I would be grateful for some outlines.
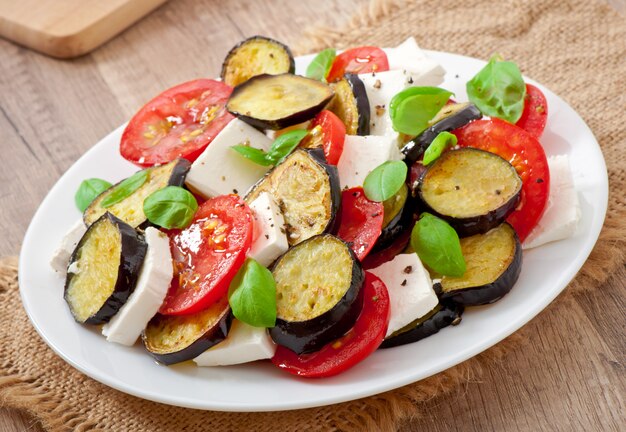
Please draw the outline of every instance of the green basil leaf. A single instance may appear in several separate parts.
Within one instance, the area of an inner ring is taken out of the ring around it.
[[[195,197],[188,191],[181,187],[175,186],[167,186],[152,193],[143,201],[143,209],[146,216],[150,222],[167,229],[177,228],[180,229],[187,227],[191,222],[198,207]]]
[[[94,199],[103,192],[111,187],[112,184],[104,180],[97,178],[91,178],[82,181],[75,195],[75,204],[81,212],[84,212]]]
[[[495,55],[490,59],[489,63],[466,84],[468,98],[486,115],[500,118],[514,124],[518,121],[523,112],[526,86],[519,68],[515,63],[503,60],[501,56]]]
[[[150,168],[137,172],[130,177],[124,180],[114,187],[114,189],[102,200],[101,205],[102,207],[107,208],[123,200],[132,194],[144,184],[148,178]]]
[[[276,286],[271,272],[253,259],[248,258],[239,270],[230,284],[228,293],[229,301],[233,314],[239,320],[254,327],[274,327],[276,320],[277,309],[276,302]]]
[[[400,189],[406,181],[407,171],[407,167],[405,163],[401,161],[387,161],[370,172],[365,179],[363,187],[366,196],[370,201],[382,202],[394,196]]]
[[[272,165],[277,165],[279,163],[295,149],[303,138],[308,134],[308,130],[295,130],[288,132],[281,135],[275,140],[265,158],[270,161]]]
[[[230,147],[231,148],[250,160],[255,163],[260,165],[267,166],[272,165],[272,162],[266,158],[266,153],[262,150],[248,146],[244,145],[235,145]]]
[[[318,53],[313,59],[307,68],[305,76],[310,78],[320,80],[326,83],[326,78],[332,66],[334,60],[336,56],[336,50],[331,48],[327,48]]]
[[[423,160],[423,165],[428,165],[435,161],[447,148],[454,147],[457,143],[457,137],[453,134],[446,131],[439,133],[427,148],[424,153]]]
[[[462,252],[459,238],[455,230],[445,221],[428,213],[422,213],[419,220],[415,225],[411,234],[411,246],[415,250],[421,261],[425,263],[428,267],[439,274],[456,277],[462,276],[466,270],[466,264]]]
[[[396,131],[409,135],[417,136],[429,126],[429,121],[436,115],[449,99],[452,93],[444,89],[433,87],[409,87],[394,96],[390,102],[389,109],[393,127]]]

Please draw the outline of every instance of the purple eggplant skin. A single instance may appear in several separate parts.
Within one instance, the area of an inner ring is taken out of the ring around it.
[[[444,118],[428,128],[419,135],[404,146],[401,151],[405,156],[405,161],[409,167],[421,157],[426,149],[440,132],[450,132],[455,129],[459,128],[472,121],[482,118],[482,114],[473,103],[469,103],[468,106],[448,117]]]
[[[221,316],[217,323],[201,334],[190,344],[180,350],[166,353],[160,353],[155,350],[151,349],[150,342],[146,335],[146,332],[142,333],[142,340],[147,351],[158,363],[165,365],[170,365],[193,359],[215,345],[225,340],[231,328],[233,317],[232,312],[228,306],[223,311]],[[160,320],[176,319],[176,316],[169,316],[158,314],[149,322],[154,324]]]
[[[433,315],[423,322],[419,322],[416,326],[396,335],[385,339],[379,348],[390,348],[416,342],[437,333],[442,329],[450,325],[458,325],[461,321],[461,317],[465,307],[451,301],[443,301],[439,310]]]
[[[370,134],[370,105],[365,86],[357,74],[352,74],[348,73],[343,76],[348,81],[355,99],[358,115],[358,122],[357,135],[365,136]]]
[[[382,229],[381,234],[377,240],[371,252],[378,252],[392,245],[397,238],[404,232],[408,230],[411,230],[414,224],[414,217],[416,210],[416,200],[411,195],[410,189],[403,210],[391,220],[387,226]]]
[[[84,324],[102,324],[108,322],[117,312],[127,300],[134,290],[147,250],[147,245],[143,235],[121,220],[110,213],[106,213],[93,223],[79,242],[70,259],[70,264],[77,260],[79,250],[88,239],[90,230],[95,229],[98,222],[108,219],[114,223],[120,234],[120,240],[122,244],[117,278],[113,292],[96,313],[85,320]],[[70,303],[66,294],[74,274],[68,272],[64,289],[64,297],[69,307]],[[70,305],[70,310],[75,318],[74,314]]]
[[[351,283],[349,288],[339,302],[329,310],[311,320],[290,322],[277,318],[275,327],[269,329],[269,333],[274,342],[291,350],[299,355],[317,351],[330,342],[342,336],[353,327],[362,309],[363,303],[363,286],[365,274],[356,256],[348,246],[352,261],[352,270]],[[279,263],[282,257],[279,257],[272,267],[272,270]],[[314,237],[306,241],[314,241]]]
[[[511,229],[515,238],[515,250],[513,259],[506,270],[493,282],[480,286],[451,291],[445,292],[441,286],[436,286],[435,291],[442,294],[438,294],[441,300],[450,300],[457,304],[465,306],[476,306],[494,303],[500,299],[510,291],[518,280],[522,266],[522,248],[518,236],[512,228]],[[434,285],[441,285],[439,283]]]
[[[292,74],[287,73],[278,75],[264,74],[255,76],[235,87],[225,108],[233,115],[252,126],[260,130],[269,129],[274,130],[278,130],[310,120],[316,116],[328,103],[335,94],[330,87],[320,81]],[[294,112],[279,119],[272,120],[256,118],[245,112],[239,112],[231,106],[231,101],[242,93],[248,91],[250,87],[255,85],[264,80],[276,80],[287,76],[297,76],[299,79],[311,81],[311,86],[321,87],[326,87],[327,95],[318,103],[298,112]]]

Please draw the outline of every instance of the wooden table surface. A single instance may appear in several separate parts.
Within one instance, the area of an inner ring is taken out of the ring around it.
[[[53,60],[0,39],[0,147],[2,154],[0,201],[0,256],[17,254],[26,228],[39,203],[65,170],[96,142],[131,116],[143,103],[162,90],[174,84],[198,77],[216,76],[225,54],[232,45],[248,35],[264,34],[290,44],[299,39],[301,30],[316,20],[339,25],[356,11],[356,4],[366,4],[367,0],[348,2],[337,0],[319,0],[315,2],[220,0],[173,0],[94,53],[72,61]],[[625,396],[626,392],[624,313],[626,309],[626,271],[622,267],[600,291],[568,295],[566,309],[551,305],[524,329],[529,341],[508,354],[502,363],[488,368],[479,382],[470,382],[460,391],[436,399],[426,405],[423,417],[407,421],[400,429],[405,432],[430,431],[554,431],[626,430]],[[42,430],[40,426],[23,413],[0,407],[0,431]],[[624,12],[625,0],[611,0],[612,6]]]

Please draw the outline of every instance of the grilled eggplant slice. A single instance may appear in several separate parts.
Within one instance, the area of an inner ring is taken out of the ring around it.
[[[324,234],[310,239],[292,248],[276,261],[272,269],[272,273],[276,282],[277,300],[277,317],[276,326],[270,329],[270,335],[275,342],[288,348],[298,354],[313,352],[335,339],[339,338],[353,326],[362,308],[362,288],[364,280],[364,272],[355,255],[347,244],[338,238],[329,234]]]
[[[234,87],[244,82],[257,75],[266,74],[274,75],[295,72],[295,63],[293,55],[287,46],[275,40],[261,36],[253,36],[241,42],[231,49],[227,55],[223,63],[221,73],[221,79],[227,84]]]
[[[322,110],[331,99],[334,93],[330,86],[320,81],[307,78],[297,75],[287,73],[278,75],[261,74],[252,78],[234,89],[227,104],[227,110],[241,120],[257,128],[277,130],[301,123],[311,119]]]
[[[436,333],[440,330],[450,325],[458,325],[461,321],[461,316],[464,310],[464,307],[451,301],[445,301],[440,303],[426,315],[417,319],[403,328],[395,332],[383,341],[380,348],[388,348],[413,343],[432,335]]]
[[[432,142],[438,134],[445,131],[448,132],[463,126],[471,121],[482,118],[482,114],[474,104],[468,102],[448,105],[444,106],[431,122],[432,125],[411,141],[406,144],[401,150],[405,157],[406,163],[410,166],[421,157],[425,150]]]
[[[518,278],[521,270],[522,256],[522,249],[517,235],[512,227],[508,223],[504,223],[485,234],[481,234],[461,239],[461,248],[467,265],[467,269],[464,275],[459,278],[443,276],[436,291],[441,291],[440,299],[450,299],[456,303],[468,306],[492,303],[498,300],[511,290]]]
[[[174,316],[157,314],[148,324],[142,335],[144,345],[148,352],[159,362],[168,365],[188,360],[196,357],[211,347],[222,341],[226,338],[232,324],[232,316],[227,297],[224,297],[206,309],[194,314]]]
[[[148,247],[142,235],[138,233],[130,226],[111,214],[107,212],[91,225],[79,242],[70,259],[65,284],[64,297],[76,322],[90,324],[99,324],[108,322],[126,301],[134,289]]]
[[[346,74],[342,79],[332,85],[335,95],[328,108],[342,120],[346,127],[346,135],[359,135],[364,136],[370,134],[370,105],[364,85],[360,78],[355,74]]]
[[[413,201],[410,196],[408,187],[405,183],[398,192],[394,196],[383,202],[384,208],[384,216],[381,234],[378,239],[374,247],[374,251],[378,251],[389,247],[399,236],[405,230],[410,229],[413,221]]]
[[[522,181],[515,169],[509,162],[495,154],[472,148],[464,148],[444,153],[423,175],[419,187],[419,195],[427,210],[448,221],[461,237],[487,232],[504,221],[508,214],[514,210],[518,202],[522,186]]]
[[[297,149],[256,184],[252,188],[245,198],[246,202],[251,203],[263,192],[267,192],[274,198],[282,212],[285,220],[285,228],[290,246],[297,244],[315,235],[334,230],[341,197],[337,167],[326,164],[322,148],[309,150]]]
[[[106,208],[101,205],[102,201],[108,196],[115,191],[119,183],[108,189],[95,198],[85,211],[83,215],[83,219],[86,225],[89,226],[106,212],[111,213],[134,228],[144,228],[150,224],[143,211],[143,201],[152,193],[167,186],[183,186],[185,178],[191,166],[190,162],[183,158],[179,158],[164,165],[147,168],[148,175],[147,179],[143,185],[133,193],[121,201]]]

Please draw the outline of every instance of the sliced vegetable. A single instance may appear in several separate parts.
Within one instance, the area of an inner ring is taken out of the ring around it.
[[[382,72],[390,70],[386,53],[381,48],[370,46],[364,46],[346,50],[336,57],[328,74],[328,81],[332,82],[340,80],[346,74],[362,74],[372,72]]]
[[[77,245],[70,259],[65,284],[64,297],[75,320],[80,323],[97,324],[108,322],[126,301],[134,289],[147,250],[147,246],[142,236],[130,226],[109,213],[104,214],[92,224]]]
[[[277,317],[276,326],[270,329],[270,335],[277,344],[284,346],[298,354],[315,351],[332,340],[341,336],[352,327],[362,309],[362,289],[364,273],[355,255],[345,242],[328,234],[313,237],[288,250],[273,266],[272,271],[276,285],[277,301]]]
[[[438,305],[426,315],[417,319],[403,328],[393,333],[383,341],[380,348],[389,348],[419,341],[436,333],[440,330],[450,325],[459,325],[464,307],[451,301],[444,301]]]
[[[347,334],[336,340],[327,344],[317,352],[299,355],[282,346],[278,347],[275,355],[272,359],[273,364],[289,373],[303,377],[312,378],[318,378],[336,375],[354,366],[366,358],[378,348],[382,342],[386,333],[390,315],[390,303],[387,289],[382,281],[372,273],[366,272],[363,290],[363,308],[353,327]]]
[[[263,192],[267,192],[274,198],[282,212],[286,223],[285,227],[290,245],[295,245],[315,235],[333,231],[341,197],[337,167],[325,164],[321,149],[307,150],[297,149],[280,164],[271,171],[253,187],[245,198],[247,202],[252,202]]]
[[[492,303],[498,300],[511,290],[518,278],[521,270],[522,256],[522,251],[519,240],[513,228],[509,224],[504,223],[485,234],[481,234],[461,239],[461,248],[467,264],[467,269],[462,277],[443,276],[441,282],[441,299],[450,299],[456,303],[468,306]]]
[[[168,293],[159,312],[165,315],[178,315],[191,314],[203,310],[221,298],[226,297],[229,285],[243,263],[252,241],[253,227],[253,217],[250,209],[238,195],[222,195],[205,201],[198,209],[190,225],[183,230],[171,232],[171,246],[174,263],[174,277]]]
[[[255,327],[274,327],[276,319],[276,289],[274,280],[270,271],[253,259],[248,258],[238,272],[230,285],[228,294],[229,302],[235,317],[240,321]]]
[[[187,227],[191,222],[198,207],[196,199],[190,192],[185,189],[178,186],[166,186],[165,188],[155,191],[144,200],[143,207],[144,213],[150,222],[167,229],[171,229],[175,228],[180,229]]]
[[[384,210],[384,216],[382,230],[381,234],[374,247],[374,250],[381,250],[391,245],[400,235],[403,232],[411,229],[413,220],[413,206],[408,193],[408,188],[405,182],[395,195],[383,202]]]
[[[444,106],[436,116],[431,121],[431,126],[429,127],[402,148],[402,152],[405,156],[405,161],[408,165],[412,165],[422,156],[426,149],[439,134],[443,132],[450,132],[465,125],[470,122],[481,118],[482,114],[475,105],[468,103],[460,103],[456,104],[451,104]]]
[[[405,163],[401,161],[387,161],[377,167],[366,176],[363,186],[367,198],[373,201],[382,202],[394,196],[402,187],[405,183],[408,169]]]
[[[458,139],[458,145],[462,147],[473,147],[494,153],[509,161],[515,168],[523,183],[519,204],[513,212],[508,216],[507,221],[514,227],[522,243],[537,224],[544,212],[548,199],[550,187],[550,175],[546,155],[540,143],[523,129],[499,119],[493,118],[489,120],[476,121],[454,132]]]
[[[364,260],[362,263],[363,269],[368,270],[373,269],[393,259],[397,255],[401,253],[411,253],[414,251],[406,252],[405,250],[410,241],[411,230],[403,230],[398,236],[390,245],[379,250],[375,248]]]
[[[327,163],[331,165],[337,165],[341,156],[344,145],[346,133],[346,128],[342,121],[333,113],[327,110],[323,110],[313,120],[309,128],[309,134],[301,141],[300,146],[304,148],[323,148]]]
[[[336,50],[332,48],[328,48],[321,51],[316,55],[308,66],[306,72],[306,76],[309,78],[316,79],[325,82],[327,81],[327,77],[335,59],[336,55]]]
[[[370,106],[365,87],[363,83],[357,75],[348,74],[332,85],[335,95],[328,107],[345,125],[347,135],[369,135],[370,131]]]
[[[421,179],[419,189],[419,197],[429,211],[450,223],[461,237],[484,233],[498,225],[514,210],[519,201],[519,196],[522,189],[522,180],[512,165],[504,159],[495,154],[475,149],[465,148],[447,152],[429,167]]]
[[[146,226],[149,222],[144,212],[144,200],[153,193],[167,186],[182,186],[191,163],[184,159],[177,159],[169,163],[161,166],[149,168],[139,172],[140,176],[136,173],[133,177],[142,182],[138,187],[128,188],[129,183],[125,180],[111,187],[96,197],[85,211],[82,218],[88,227],[106,212],[110,212],[134,228]],[[136,186],[139,182],[134,181],[129,184]],[[103,204],[108,204],[107,208]]]
[[[394,130],[405,134],[414,136],[419,134],[425,130],[429,125],[429,123],[442,108],[453,94],[449,91],[436,87],[409,87],[394,96],[389,103],[389,114],[391,118]]]
[[[84,212],[94,199],[103,192],[112,186],[110,182],[97,178],[91,178],[82,181],[75,195],[75,203],[78,209],[82,212]]]
[[[417,254],[422,262],[432,270],[440,274],[445,275],[462,276],[466,270],[466,265],[460,245],[459,238],[457,234],[452,227],[443,220],[428,213],[422,213],[411,234],[411,246]]]
[[[466,88],[469,100],[479,108],[481,112],[491,117],[497,117],[514,124],[520,119],[524,108],[524,100],[526,88],[521,72],[515,63],[506,61],[499,55],[494,55],[485,67],[480,71],[466,84]]]
[[[517,122],[516,125],[527,131],[531,135],[537,139],[540,139],[546,126],[548,111],[547,101],[545,96],[541,90],[532,84],[526,84],[526,92],[524,105],[524,109],[520,118]]]
[[[147,351],[159,362],[166,365],[174,364],[194,358],[226,338],[232,322],[232,316],[226,295],[207,308],[190,315],[178,316],[169,316],[158,314],[149,322],[142,336],[143,343]]]
[[[383,204],[369,200],[360,186],[342,191],[340,221],[337,236],[348,243],[355,254],[360,261],[364,259],[375,244],[380,235],[384,217]]]
[[[309,120],[323,109],[333,96],[333,90],[326,84],[319,81],[287,73],[278,75],[271,75],[265,74],[256,76],[236,87],[227,103],[227,110],[250,125],[263,129],[270,129],[277,130]]]
[[[123,133],[120,144],[120,152],[123,157],[138,166],[145,167],[167,163],[178,158],[185,158],[192,163],[213,139],[233,117],[226,111],[224,107],[232,91],[231,87],[219,81],[207,79],[200,79],[178,85],[162,93],[147,103],[133,116]]]
[[[266,74],[274,75],[295,72],[295,62],[292,54],[289,48],[285,45],[275,40],[262,36],[254,36],[244,40],[231,49],[227,55],[223,63],[220,78],[228,85],[234,87],[245,82],[256,75]]]

